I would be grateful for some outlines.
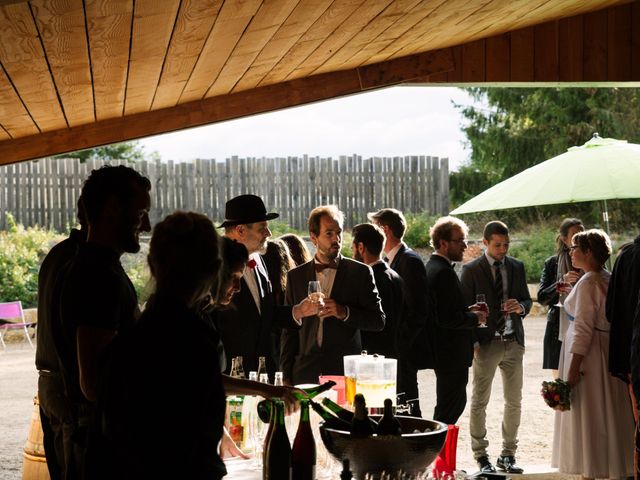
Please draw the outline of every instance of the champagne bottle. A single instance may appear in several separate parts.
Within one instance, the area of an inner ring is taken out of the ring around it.
[[[276,420],[276,411],[275,407],[271,407],[269,411],[270,413],[269,426],[263,443],[262,460],[263,474],[262,478],[265,479],[267,474],[267,447],[271,438],[275,424]],[[269,404],[273,404],[273,400],[266,400]]]
[[[332,388],[336,383],[332,381],[328,381],[319,386],[302,389],[305,394],[300,394],[296,392],[293,393],[298,400],[313,398],[319,394]],[[264,400],[259,402],[257,406],[258,414],[259,418],[265,423],[269,422],[271,405],[268,401]]]
[[[353,479],[353,475],[350,469],[350,462],[348,458],[346,458],[342,460],[343,468],[342,472],[340,476],[340,480],[351,480]]]
[[[356,394],[354,401],[355,410],[353,414],[353,418],[350,432],[352,437],[365,437],[373,435],[374,429],[372,425],[369,421],[368,413],[364,397],[362,394]]]
[[[402,430],[401,425],[397,418],[393,414],[393,408],[391,399],[385,399],[384,404],[384,414],[378,423],[378,426],[375,432],[379,435],[402,435]]]
[[[284,385],[283,378],[283,372],[279,371],[276,371],[274,375],[274,386],[282,386]]]
[[[236,378],[238,377],[237,358],[238,357],[233,357],[232,360],[230,372],[229,376]]]
[[[284,403],[280,400],[275,400],[275,421],[270,439],[266,449],[266,473],[265,480],[291,480],[291,448],[285,426]]]
[[[354,417],[354,413],[341,407],[327,398],[323,398],[321,404],[326,408],[336,415],[337,417],[350,424],[352,423]],[[369,422],[370,422],[374,430],[377,428],[377,422],[369,417]],[[358,395],[362,396],[361,394]]]
[[[266,363],[266,359],[264,356],[260,356],[259,358],[258,371],[258,376],[260,376],[260,374],[265,374],[269,372],[267,372]]]
[[[242,356],[238,356],[236,361],[237,373],[238,378],[242,378],[242,379],[246,378],[243,367],[243,358]]]
[[[292,467],[292,480],[316,480],[316,449],[315,442],[311,428],[309,413],[309,400],[300,400],[301,409],[299,426],[294,440],[291,457]]]
[[[308,400],[312,408],[324,421],[324,426],[333,429],[346,431],[350,431],[350,423],[343,420],[337,417],[328,411],[319,404],[311,400]]]

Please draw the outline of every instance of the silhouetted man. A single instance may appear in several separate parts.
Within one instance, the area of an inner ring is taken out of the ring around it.
[[[105,166],[92,172],[84,184],[81,194],[88,226],[87,241],[80,246],[74,259],[65,268],[56,282],[54,310],[60,312],[54,323],[54,340],[67,400],[73,404],[72,436],[70,449],[73,453],[71,463],[67,469],[67,478],[81,478],[90,467],[86,449],[98,394],[99,361],[116,334],[131,327],[139,313],[135,289],[120,264],[120,256],[124,253],[136,253],[140,250],[139,233],[149,231],[150,181],[132,169],[122,166],[113,167]],[[92,472],[90,478],[96,478]]]
[[[71,229],[70,236],[53,247],[42,262],[38,278],[38,324],[37,345],[35,363],[39,374],[38,385],[38,396],[40,407],[40,415],[43,434],[43,443],[49,474],[52,480],[59,480],[65,478],[66,466],[69,462],[71,453],[67,447],[71,444],[73,409],[73,405],[67,401],[54,339],[53,322],[57,313],[52,311],[54,286],[57,277],[63,269],[75,256],[81,244],[86,241],[87,227],[81,196],[77,205],[77,215],[81,229]]]

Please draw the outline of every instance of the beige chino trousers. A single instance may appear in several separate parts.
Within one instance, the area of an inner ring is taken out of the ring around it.
[[[514,341],[503,341],[499,339],[494,339],[488,343],[481,346],[473,362],[473,387],[470,412],[470,431],[472,451],[476,460],[481,457],[486,456],[489,443],[487,439],[486,418],[486,409],[490,400],[492,384],[497,368],[500,368],[503,383],[504,401],[504,408],[502,426],[502,434],[503,442],[501,455],[515,456],[518,441],[517,436],[521,418],[521,407],[523,380],[523,359],[525,347]]]

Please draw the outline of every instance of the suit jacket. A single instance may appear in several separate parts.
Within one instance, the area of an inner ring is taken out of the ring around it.
[[[385,315],[385,325],[383,330],[379,332],[361,331],[362,348],[371,354],[376,353],[392,358],[398,358],[398,328],[402,322],[404,294],[403,295],[404,283],[401,277],[384,262],[380,262],[371,266],[374,275],[375,283],[379,293],[382,309]]]
[[[475,333],[479,342],[483,344],[492,340],[495,335],[497,324],[501,314],[500,310],[502,301],[498,296],[495,289],[495,283],[489,262],[484,254],[463,266],[461,277],[464,295],[465,305],[471,305],[475,303],[476,294],[485,293],[490,312],[487,321],[487,328],[476,328]],[[525,338],[522,320],[530,311],[532,304],[526,281],[524,265],[521,261],[509,256],[505,256],[504,262],[507,274],[507,298],[516,299],[525,309],[524,315],[510,314],[516,340],[520,345],[524,346]]]
[[[349,317],[345,322],[334,317],[326,317],[323,322],[323,346],[317,346],[316,333],[321,320],[316,316],[302,318],[302,325],[294,329],[283,329],[281,347],[281,364],[285,379],[293,384],[306,383],[317,383],[319,375],[344,375],[343,355],[359,354],[362,349],[360,330],[381,331],[385,324],[385,315],[382,310],[372,271],[368,266],[348,258],[340,258],[330,297],[340,304],[349,307]],[[288,304],[297,304],[308,296],[308,282],[316,279],[314,259],[288,272],[286,299]]]
[[[400,353],[406,355],[416,340],[420,331],[426,328],[429,309],[428,304],[428,290],[425,266],[420,255],[403,243],[389,266],[398,273],[404,283],[405,312],[402,323],[399,328],[399,344],[403,347]]]
[[[468,311],[466,302],[464,301],[461,284],[451,264],[444,258],[433,253],[426,264],[426,274],[428,285],[434,305],[434,316],[429,319],[430,329],[433,338],[432,345],[434,353],[435,369],[442,370],[458,370],[470,367],[473,359],[473,330],[477,323],[477,316],[473,313]]]
[[[234,295],[231,305],[226,310],[219,310],[216,314],[216,326],[225,350],[226,364],[224,372],[228,373],[231,367],[232,357],[243,356],[243,369],[247,375],[250,370],[257,371],[259,357],[263,355],[266,359],[268,373],[272,376],[277,369],[279,358],[277,358],[272,333],[280,334],[282,327],[290,327],[294,325],[291,306],[276,306],[268,276],[264,263],[259,255],[254,255],[257,265],[254,271],[258,274],[261,306],[259,311],[249,288],[243,277],[241,281],[240,291]]]
[[[606,306],[606,316],[611,324],[610,335],[609,362],[609,371],[617,376],[626,379],[627,374],[631,373],[631,357],[632,345],[638,345],[637,341],[640,335],[639,323],[634,323],[634,316],[638,302],[640,285],[640,235],[633,242],[619,253],[614,266],[608,288]]]
[[[554,255],[546,259],[540,281],[537,294],[537,301],[542,305],[548,307],[547,321],[556,323],[559,322],[559,307],[555,306],[559,299],[559,295],[556,289],[557,280],[558,256]]]

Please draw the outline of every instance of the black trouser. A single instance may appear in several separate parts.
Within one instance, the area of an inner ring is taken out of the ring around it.
[[[410,404],[410,412],[412,416],[422,417],[419,401],[419,393],[417,377],[417,370],[407,359],[399,359],[397,366],[397,391],[400,393],[404,393],[404,401]]]
[[[43,444],[48,467],[51,480],[76,480],[81,478],[84,467],[86,436],[86,426],[78,426],[76,410],[67,399],[61,377],[58,373],[39,371],[38,394],[43,435]]]
[[[435,369],[436,379],[436,394],[437,398],[434,413],[434,419],[449,424],[455,424],[463,413],[467,400],[466,389],[468,381],[468,375],[469,369],[465,367],[462,369]]]

